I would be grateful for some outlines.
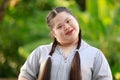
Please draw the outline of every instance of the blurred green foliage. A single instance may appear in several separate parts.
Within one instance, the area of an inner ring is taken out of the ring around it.
[[[109,62],[112,72],[113,76],[115,80],[119,80],[120,78],[120,27],[120,4],[119,6],[120,1],[118,0],[91,0],[85,1],[85,4],[82,9],[82,7],[80,3],[81,0],[53,0],[54,1],[48,0],[4,0],[0,1],[1,8],[0,9],[0,77],[17,77],[19,73],[20,68],[30,53],[34,49],[40,45],[45,44],[52,42],[52,40],[49,35],[49,29],[46,24],[45,20],[48,13],[51,9],[57,6],[65,6],[69,8],[74,14],[77,18],[79,23],[82,30],[82,35],[84,40],[85,40],[90,44],[96,47],[101,49],[107,58]],[[7,3],[5,8],[3,2]]]

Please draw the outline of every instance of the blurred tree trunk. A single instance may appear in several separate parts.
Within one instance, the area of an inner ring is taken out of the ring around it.
[[[75,0],[78,5],[78,6],[81,11],[85,11],[86,9],[86,0]]]
[[[4,13],[8,6],[10,0],[3,0],[2,4],[1,2],[0,11],[0,21],[2,21],[4,16]]]

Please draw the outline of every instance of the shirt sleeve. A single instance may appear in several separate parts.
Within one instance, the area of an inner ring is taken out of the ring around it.
[[[40,63],[39,65],[40,52],[39,48],[38,48],[34,50],[29,56],[22,67],[21,68],[19,76],[21,76],[27,78],[29,80],[36,80],[37,79],[38,71],[39,73],[39,69]]]
[[[96,55],[95,60],[93,66],[93,78],[92,76],[93,79],[91,80],[112,80],[112,76],[111,72],[110,67],[105,57],[101,51],[99,50]]]

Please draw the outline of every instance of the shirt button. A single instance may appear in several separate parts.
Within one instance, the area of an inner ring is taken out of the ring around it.
[[[67,58],[65,58],[65,64],[67,62]]]

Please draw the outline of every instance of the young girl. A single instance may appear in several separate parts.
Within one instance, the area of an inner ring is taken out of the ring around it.
[[[50,12],[47,17],[47,23],[51,31],[51,33],[54,39],[54,42],[50,44],[40,46],[33,51],[27,59],[23,66],[22,67],[19,75],[19,79],[17,80],[112,80],[112,77],[110,68],[108,63],[105,57],[102,52],[98,49],[89,45],[84,41],[81,38],[81,30],[80,28],[77,20],[73,15],[67,8],[63,7],[57,7]]]

